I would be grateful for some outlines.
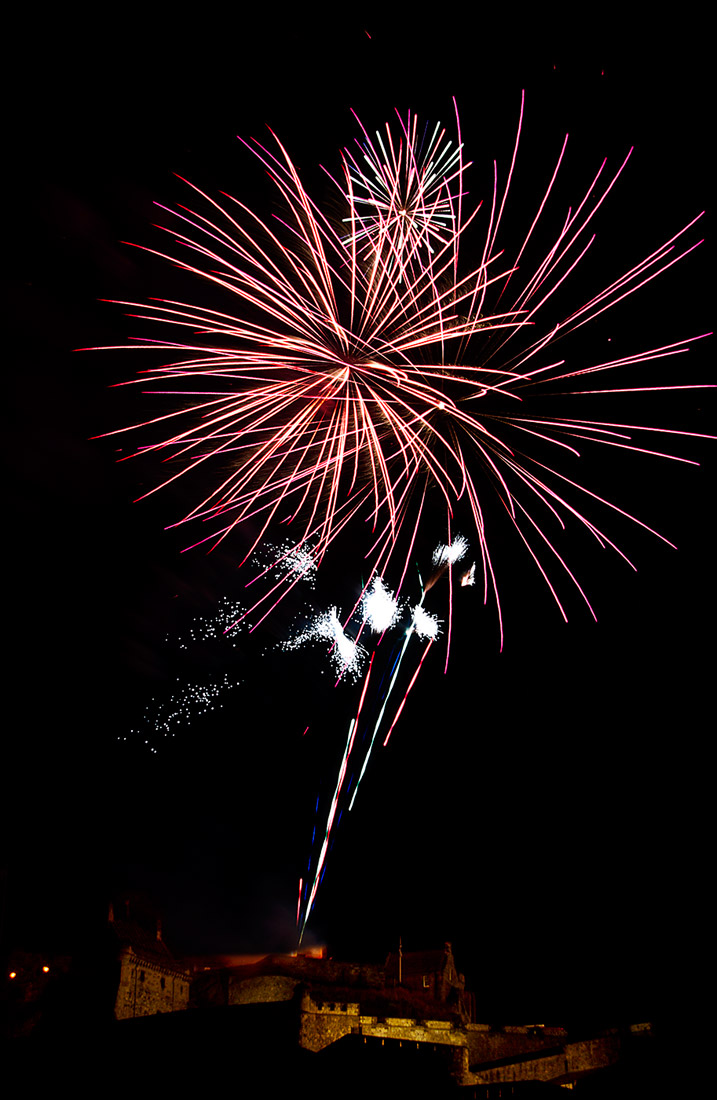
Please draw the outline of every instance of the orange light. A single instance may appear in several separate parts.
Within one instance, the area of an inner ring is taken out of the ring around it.
[[[9,978],[12,979],[16,978],[17,974],[15,971],[11,971],[9,974]]]
[[[44,973],[49,973],[49,969],[51,969],[46,965],[42,967],[43,974]]]

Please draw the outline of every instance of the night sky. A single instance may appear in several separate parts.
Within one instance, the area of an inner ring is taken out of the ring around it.
[[[658,245],[703,209],[709,192],[703,138],[707,115],[706,49],[697,30],[604,25],[587,41],[545,25],[489,17],[463,27],[460,7],[443,24],[407,26],[400,20],[239,19],[195,10],[191,21],[123,20],[16,30],[27,65],[9,123],[11,200],[5,205],[10,339],[6,368],[9,521],[6,527],[7,732],[10,848],[5,929],[9,944],[71,946],[103,919],[108,898],[133,889],[150,895],[164,914],[165,937],[181,953],[290,950],[298,884],[308,856],[315,800],[332,786],[357,688],[334,689],[320,651],[277,652],[304,600],[290,602],[257,634],[185,651],[167,643],[225,599],[244,599],[238,545],[184,554],[188,532],[164,529],[195,501],[188,483],[133,504],[159,477],[152,461],[115,462],[137,437],[90,438],[153,414],[150,396],[109,386],[133,376],[131,354],[73,349],[126,343],[138,325],[105,300],[193,295],[180,274],[123,242],[158,245],[156,200],[172,205],[187,196],[173,173],[270,209],[271,187],[235,135],[263,137],[271,124],[319,195],[325,186],[319,164],[338,166],[338,151],[358,135],[350,108],[373,130],[399,109],[450,124],[455,94],[468,156],[481,182],[510,158],[523,87],[526,109],[513,215],[529,210],[569,131],[565,176],[576,195],[605,154],[616,168],[632,144],[633,160],[601,213],[592,277],[606,281]],[[677,552],[618,518],[607,530],[637,563],[638,573],[578,536],[571,558],[599,616],[595,625],[578,596],[568,596],[566,626],[525,555],[507,541],[497,546],[507,641],[501,655],[493,607],[483,608],[480,588],[463,590],[456,602],[450,666],[436,646],[387,748],[376,754],[353,813],[339,827],[307,935],[340,957],[379,960],[402,939],[408,951],[450,941],[486,1016],[589,1016],[616,1021],[670,1014],[702,965],[707,811],[706,756],[712,705],[714,443],[695,439],[678,450],[701,467],[606,453],[586,458],[586,481],[677,543]],[[606,338],[631,351],[696,335],[709,329],[707,245],[588,330],[576,355],[604,355]],[[152,698],[166,701],[174,685],[228,675],[235,684],[218,711],[183,728],[154,755],[132,736]],[[631,403],[638,421],[706,433],[714,430],[708,393],[695,390]],[[310,595],[316,605],[351,604],[361,589],[361,567],[348,544]],[[691,384],[708,380],[713,354],[706,341],[655,374]],[[444,538],[427,532],[426,549]]]

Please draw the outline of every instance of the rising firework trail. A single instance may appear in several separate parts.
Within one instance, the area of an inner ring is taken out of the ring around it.
[[[349,760],[354,747],[356,731],[366,695],[375,653],[371,655],[356,715],[350,722],[346,745],[339,770],[335,792],[330,804],[322,845],[317,862],[313,883],[305,907],[303,919],[299,925],[301,913],[301,897],[297,916],[297,923],[299,927],[299,941],[300,943],[323,875],[332,831],[344,783],[346,779]]]
[[[411,620],[405,632],[404,642],[391,670],[391,679],[374,726],[369,745],[348,810],[352,810],[361,781],[366,771],[373,747],[401,669],[411,636],[415,633],[420,637],[427,638],[428,642],[415,673],[406,691],[383,743],[384,748],[396,723],[429,649],[439,630],[439,621],[427,614],[423,606],[424,599],[428,591],[449,568],[451,563],[459,560],[467,553],[468,545],[464,538],[460,537],[447,546],[438,545],[433,557],[434,569],[411,616]]]
[[[366,772],[378,734],[389,707],[413,633],[427,642],[382,743],[386,746],[433,643],[440,633],[440,621],[425,610],[423,605],[426,594],[450,569],[451,565],[463,559],[468,549],[468,541],[459,535],[448,545],[438,545],[433,556],[433,570],[417,604],[410,612],[410,620],[404,631],[404,640],[388,672],[388,685],[373,706],[379,710],[376,717],[369,720],[367,729],[371,729],[363,759],[348,806],[350,812],[353,808],[361,782]],[[338,823],[337,812],[347,776],[350,759],[357,743],[356,738],[376,651],[373,652],[366,675],[356,717],[351,721],[346,746],[339,770],[335,792],[329,808],[323,843],[319,854],[311,888],[307,895],[302,919],[300,904],[297,924],[299,938],[301,942],[325,870],[332,829]],[[373,630],[378,633],[389,629],[397,623],[399,606],[381,578],[376,576],[368,587],[362,602],[364,621],[369,621]]]

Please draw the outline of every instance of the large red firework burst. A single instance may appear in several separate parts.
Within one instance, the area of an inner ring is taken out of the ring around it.
[[[168,353],[170,360],[141,374],[156,392],[186,395],[179,409],[136,426],[159,434],[144,447],[172,460],[166,484],[204,466],[218,470],[213,487],[182,519],[210,523],[212,545],[251,518],[251,550],[278,524],[287,524],[292,548],[309,547],[319,562],[338,533],[361,517],[371,520],[370,571],[404,575],[422,518],[439,501],[450,521],[459,507],[470,514],[480,548],[485,599],[492,592],[500,609],[485,503],[486,491],[496,492],[507,517],[564,613],[552,573],[563,570],[586,598],[549,529],[575,520],[601,544],[624,554],[584,512],[579,500],[622,511],[545,460],[546,446],[558,457],[577,453],[581,440],[653,454],[640,433],[661,430],[601,420],[524,413],[524,395],[561,381],[564,392],[620,392],[598,381],[619,369],[684,352],[689,340],[572,368],[552,351],[557,339],[593,320],[685,256],[695,245],[678,246],[697,218],[565,316],[557,312],[557,292],[591,251],[593,221],[630,157],[609,173],[604,160],[577,203],[563,215],[559,230],[528,269],[522,260],[528,243],[535,240],[564,157],[567,138],[526,235],[511,252],[501,251],[502,220],[518,151],[522,109],[512,162],[503,182],[495,168],[492,194],[486,203],[468,203],[458,114],[453,144],[440,127],[424,134],[410,113],[372,138],[365,129],[354,151],[346,151],[331,206],[322,208],[308,193],[290,156],[276,137],[272,148],[250,143],[280,195],[284,214],[268,220],[226,193],[217,201],[191,185],[204,213],[179,207],[169,230],[179,251],[155,253],[215,286],[219,302],[233,301],[231,312],[162,299],[140,307],[142,315],[179,334],[139,345]],[[474,259],[466,268],[460,251],[465,244]]]

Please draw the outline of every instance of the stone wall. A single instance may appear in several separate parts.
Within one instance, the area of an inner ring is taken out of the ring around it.
[[[554,1034],[551,1030],[547,1033],[542,1028],[538,1034],[529,1034],[526,1029],[513,1029],[502,1031],[492,1031],[484,1026],[469,1025],[467,1032],[470,1065],[492,1062],[538,1051],[562,1046],[565,1038],[565,1033]]]
[[[394,1041],[438,1044],[444,1046],[465,1047],[467,1043],[466,1031],[463,1027],[446,1020],[420,1020],[404,1017],[381,1017],[364,1013],[360,1004],[348,1001],[330,1001],[324,993],[320,999],[305,991],[301,1000],[300,1045],[308,1050],[319,1051],[348,1034],[358,1034],[368,1037]]]
[[[293,998],[298,981],[288,976],[280,975],[262,975],[244,979],[230,975],[228,982],[227,999],[227,1005],[289,1001]]]
[[[358,1031],[360,1007],[357,1003],[339,1001],[333,1002],[327,1000],[317,1001],[306,991],[301,998],[301,1009],[299,1042],[301,1047],[315,1052],[321,1050],[347,1035]]]
[[[463,1083],[490,1084],[524,1081],[551,1081],[559,1083],[573,1081],[585,1075],[614,1064],[620,1055],[621,1041],[617,1032],[587,1040],[564,1044],[559,1051],[547,1049],[542,1054],[538,1051],[514,1055],[514,1061],[507,1056],[504,1064],[475,1066],[471,1058],[471,1071]]]
[[[189,975],[161,962],[145,959],[135,953],[130,947],[120,953],[120,979],[115,1006],[115,1018],[123,1019],[183,1010],[188,1007],[190,983]]]
[[[584,1041],[568,1042],[564,1029],[516,1027],[497,1032],[485,1025],[463,1024],[454,1021],[367,1015],[359,1002],[331,1000],[325,990],[320,996],[306,990],[301,997],[300,1030],[300,1046],[317,1053],[351,1033],[367,1040],[404,1044],[430,1045],[451,1051],[452,1076],[463,1085],[526,1081],[573,1081],[584,1074],[614,1063],[619,1055],[621,1037],[615,1032]]]

